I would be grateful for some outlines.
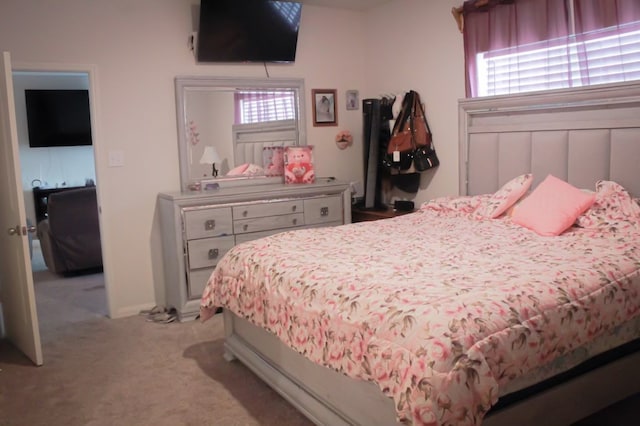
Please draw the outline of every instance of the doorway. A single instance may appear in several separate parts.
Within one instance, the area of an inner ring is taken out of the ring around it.
[[[92,76],[96,73],[90,68],[53,70],[46,66],[14,66],[12,74],[14,86],[21,170],[27,220],[39,230],[43,221],[42,203],[46,207],[46,199],[42,200],[39,194],[50,193],[97,186],[95,143],[95,101],[92,97]],[[43,254],[43,245],[36,233],[30,241],[31,264],[40,332],[43,343],[54,339],[68,327],[86,320],[110,316],[108,300],[108,287],[101,267],[61,273],[52,265],[50,252],[46,263]],[[93,145],[30,147],[25,99],[25,90],[86,90],[89,94],[91,132]],[[99,200],[96,195],[96,212]],[[98,248],[102,244],[98,236]]]

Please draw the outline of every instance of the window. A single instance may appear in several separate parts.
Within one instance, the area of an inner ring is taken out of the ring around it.
[[[463,20],[461,25],[464,35],[466,97],[472,97],[510,94],[640,80],[640,0],[466,0],[459,9]]]
[[[281,120],[292,119],[296,119],[295,98],[294,92],[286,91],[277,91],[271,92],[243,91],[235,94],[236,108],[236,115],[235,120],[236,124],[245,124]]]
[[[493,51],[479,53],[476,58],[478,69],[478,96],[484,96],[508,94],[610,83],[640,80],[640,23],[633,23],[624,26],[607,28],[575,36]]]

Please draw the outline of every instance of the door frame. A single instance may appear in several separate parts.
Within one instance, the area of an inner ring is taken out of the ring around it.
[[[104,228],[104,223],[102,213],[101,183],[103,180],[103,173],[99,165],[98,158],[102,158],[101,154],[99,108],[98,70],[96,65],[88,64],[45,63],[17,62],[12,62],[12,72],[19,72],[62,73],[66,72],[79,73],[87,73],[89,82],[89,95],[94,162],[94,166],[96,174],[96,192],[99,215],[99,224],[101,239],[101,244],[103,263],[103,268],[107,306],[106,305],[108,318],[112,318],[112,307],[113,305],[109,282],[109,261],[106,249],[107,232],[103,232]]]

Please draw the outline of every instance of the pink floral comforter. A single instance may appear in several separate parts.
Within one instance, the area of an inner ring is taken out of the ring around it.
[[[419,212],[392,219],[327,228],[292,231],[235,246],[220,262],[203,293],[201,312],[205,321],[215,307],[222,306],[277,335],[286,344],[313,361],[353,377],[375,382],[385,394],[394,399],[399,421],[417,425],[477,425],[497,399],[502,385],[589,341],[640,313],[640,209],[620,187],[599,188],[597,202],[567,231],[559,237],[543,237],[512,223],[507,215],[497,219],[482,219],[473,213],[488,197],[443,198],[424,204]]]

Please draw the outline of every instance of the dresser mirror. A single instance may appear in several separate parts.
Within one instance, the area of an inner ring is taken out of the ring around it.
[[[278,147],[306,145],[305,118],[304,81],[300,79],[256,79],[199,77],[177,77],[175,81],[181,184],[182,191],[196,190],[230,186],[282,182],[284,178],[271,168],[269,152],[283,149]]]

